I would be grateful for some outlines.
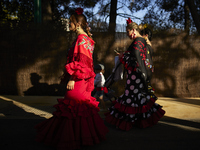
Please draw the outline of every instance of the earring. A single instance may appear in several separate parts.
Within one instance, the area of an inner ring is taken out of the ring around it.
[[[80,30],[78,26],[76,29],[76,32],[80,32],[78,31]]]
[[[133,32],[131,35],[131,39],[134,39],[135,38],[135,34]]]

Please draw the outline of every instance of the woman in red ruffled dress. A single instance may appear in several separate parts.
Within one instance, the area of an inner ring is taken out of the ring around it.
[[[126,131],[130,130],[133,126],[137,126],[143,128],[149,127],[157,123],[160,119],[165,113],[161,106],[154,102],[157,100],[157,99],[152,90],[148,90],[146,62],[146,42],[144,38],[139,34],[140,30],[138,25],[129,18],[127,21],[127,25],[126,30],[127,30],[127,34],[133,41],[127,50],[123,53],[119,55],[119,59],[124,66],[127,72],[125,92],[118,99],[114,101],[112,106],[109,108],[109,112],[106,115],[106,121],[111,124],[116,126],[118,128]]]
[[[85,15],[83,15],[83,8],[78,8],[75,12],[70,18],[69,29],[77,33],[77,38],[73,43],[68,53],[67,62],[65,66],[66,72],[64,76],[70,78],[66,86],[67,90],[63,99],[58,99],[58,104],[54,105],[56,109],[51,118],[44,121],[40,124],[36,125],[37,133],[36,141],[45,143],[45,144],[54,146],[58,149],[63,149],[67,150],[78,149],[85,145],[92,145],[96,144],[105,139],[105,136],[109,129],[104,125],[104,121],[100,117],[98,113],[99,110],[98,103],[94,97],[91,97],[91,93],[94,88],[94,80],[95,74],[93,70],[93,60],[92,56],[94,47],[94,42],[91,38],[91,34],[88,27]]]

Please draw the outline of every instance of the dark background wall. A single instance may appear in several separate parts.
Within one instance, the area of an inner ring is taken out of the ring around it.
[[[71,44],[75,38],[74,34],[62,31],[43,29],[35,29],[31,30],[0,30],[0,44],[1,48],[0,55],[0,65],[1,69],[0,76],[0,95],[64,95],[65,89],[65,85],[60,84],[59,76],[61,76],[63,71],[66,58],[67,51]],[[155,34],[152,41],[154,52],[154,58],[155,70],[152,81],[152,84],[156,91],[156,96],[185,97],[200,97],[200,66],[199,62],[200,56],[200,37],[194,36],[188,36],[183,33],[168,32],[168,33]],[[127,38],[125,33],[116,33],[115,40],[106,33],[93,33],[93,37],[96,43],[94,54],[94,64],[101,63],[105,64],[105,77],[108,77],[111,73],[114,66],[114,58],[115,54],[113,50],[123,51],[127,48],[131,41]],[[124,80],[117,83],[114,83],[112,87],[118,96],[123,92]]]

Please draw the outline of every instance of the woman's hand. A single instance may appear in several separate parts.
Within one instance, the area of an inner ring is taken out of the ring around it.
[[[69,90],[73,90],[74,89],[75,81],[73,80],[69,80],[69,82],[68,82],[66,87],[68,91]]]

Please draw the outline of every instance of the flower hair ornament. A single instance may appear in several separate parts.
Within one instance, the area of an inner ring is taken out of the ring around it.
[[[148,24],[147,23],[143,25],[143,27],[144,29],[148,27]]]
[[[136,37],[135,33],[133,33],[129,36],[131,40],[132,39],[135,39],[135,35]],[[127,24],[127,25],[133,22],[129,17],[128,20],[126,18]]]
[[[128,20],[126,18],[127,24],[127,25],[133,22],[129,17]]]
[[[83,9],[79,7],[80,8],[78,8],[75,10],[76,14],[80,15],[83,14]]]

